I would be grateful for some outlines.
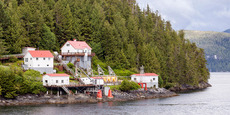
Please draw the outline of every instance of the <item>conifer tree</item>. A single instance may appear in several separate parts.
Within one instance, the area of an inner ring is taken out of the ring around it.
[[[41,48],[41,49],[50,50],[54,50],[52,51],[56,50],[57,46],[56,48],[56,37],[54,33],[52,32],[51,31],[49,27],[45,24],[43,24],[42,29],[42,35],[41,46],[40,44]],[[48,44],[50,45],[47,45]]]

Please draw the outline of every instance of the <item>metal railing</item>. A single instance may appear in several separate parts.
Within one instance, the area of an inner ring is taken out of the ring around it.
[[[86,54],[83,52],[61,52],[61,55],[65,55],[63,56],[67,55],[71,55],[84,56]],[[88,56],[95,56],[95,53],[88,53]]]

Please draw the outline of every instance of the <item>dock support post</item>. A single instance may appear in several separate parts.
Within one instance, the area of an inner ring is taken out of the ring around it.
[[[57,97],[59,97],[59,89],[57,92]]]

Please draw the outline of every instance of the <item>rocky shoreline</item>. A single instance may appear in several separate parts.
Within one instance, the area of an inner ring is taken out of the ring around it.
[[[143,90],[143,89],[126,92],[117,91],[113,91],[112,93],[114,97],[115,98],[110,99],[105,96],[104,95],[102,100],[100,100],[96,99],[96,94],[90,94],[92,95],[87,94],[83,94],[81,93],[74,95],[69,96],[65,95],[60,96],[52,95],[29,95],[19,96],[15,99],[0,99],[0,106],[10,106],[25,105],[29,105],[48,104],[63,104],[82,103],[91,103],[102,102],[121,101],[139,100],[142,99],[161,98],[176,96],[179,96],[174,92],[170,91],[163,88],[160,88],[156,89],[149,89],[146,91]]]
[[[173,87],[169,89],[170,91],[177,92],[184,92],[194,90],[204,89],[208,87],[212,87],[212,85],[206,82],[200,82],[197,86],[193,86],[191,85],[185,84],[178,86]]]

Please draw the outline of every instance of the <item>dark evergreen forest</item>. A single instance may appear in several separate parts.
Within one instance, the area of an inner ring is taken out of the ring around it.
[[[92,48],[96,55],[93,60],[99,60],[115,69],[128,70],[137,72],[139,68],[142,64],[145,68],[145,72],[153,72],[159,74],[163,80],[163,86],[174,84],[189,84],[196,85],[202,81],[207,81],[209,77],[209,73],[206,67],[206,62],[203,49],[198,48],[195,43],[190,43],[189,40],[185,40],[183,31],[176,32],[176,31],[172,29],[170,22],[163,19],[157,11],[152,11],[148,6],[146,10],[141,10],[134,0],[0,0],[0,54],[10,54],[21,53],[22,47],[27,46],[54,51],[60,51],[60,47],[68,40],[72,40],[75,38],[81,41],[86,41]]]

